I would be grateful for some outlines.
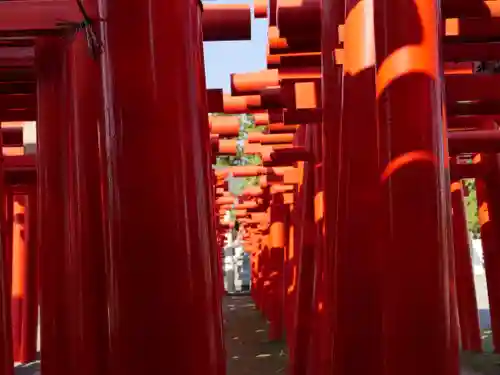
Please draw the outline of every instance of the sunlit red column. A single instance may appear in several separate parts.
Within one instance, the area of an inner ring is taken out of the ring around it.
[[[455,260],[455,274],[457,297],[462,349],[464,350],[480,352],[482,348],[478,311],[475,288],[470,247],[469,232],[467,226],[467,220],[464,205],[464,194],[461,181],[454,181],[451,186],[452,211],[453,229],[453,241]]]
[[[12,237],[12,298],[11,300],[13,344],[13,353],[14,361],[25,363],[22,357],[23,347],[25,340],[23,336],[24,315],[25,305],[28,297],[26,293],[28,266],[28,252],[26,239],[26,196],[17,194],[13,196],[13,214]]]
[[[37,225],[37,195],[36,186],[28,186],[25,209],[25,224],[26,260],[27,272],[26,270],[25,294],[26,298],[23,307],[23,319],[22,334],[23,342],[20,355],[21,362],[28,363],[35,361],[37,357],[38,326],[39,320],[39,274],[38,269],[39,253]]]
[[[252,263],[252,286],[251,291],[256,307],[260,311],[262,311],[261,283],[260,272],[261,265],[260,260],[260,250],[257,244],[255,248],[251,255]]]
[[[273,302],[271,298],[271,288],[272,284],[270,278],[272,270],[272,264],[270,261],[270,232],[268,227],[263,231],[263,235],[262,242],[260,246],[259,263],[260,268],[259,271],[259,277],[261,281],[260,287],[261,295],[261,299],[262,313],[265,319],[270,320],[270,311]],[[272,337],[270,331],[268,336]]]
[[[149,1],[146,8],[142,0],[130,0],[125,8],[121,0],[102,1],[101,17],[108,21],[102,25],[105,50],[103,61],[105,101],[109,112],[105,125],[108,162],[110,247],[109,251],[110,271],[109,275],[110,365],[109,375],[127,375],[156,372],[160,358],[170,373],[222,375],[219,353],[222,346],[220,306],[214,306],[217,301],[212,264],[214,247],[211,199],[211,177],[207,167],[209,156],[203,129],[208,129],[205,93],[198,83],[203,70],[200,2],[193,0]]]
[[[382,320],[383,332],[381,343],[384,375],[418,375],[423,373],[431,375],[458,375],[458,340],[451,325],[451,314],[449,294],[449,259],[451,248],[448,154],[445,140],[446,120],[444,113],[442,71],[440,60],[440,2],[433,0],[416,0],[412,2],[403,2],[396,0],[374,0],[374,15],[377,65],[376,92],[378,105],[379,157],[381,161],[380,180],[383,188],[380,214],[378,218],[380,231],[378,247],[380,271],[380,298],[383,308]]]
[[[284,250],[286,242],[286,207],[283,201],[283,197],[281,193],[275,193],[272,198],[270,213],[269,254],[265,267],[269,267],[269,291],[268,296],[269,300],[269,309],[268,318],[270,323],[269,330],[269,338],[272,340],[279,340],[283,337],[284,319],[284,283],[283,278],[284,256]]]

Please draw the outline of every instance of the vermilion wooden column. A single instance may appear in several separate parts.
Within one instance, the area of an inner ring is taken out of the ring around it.
[[[317,343],[317,355],[314,366],[317,371],[314,375],[330,375],[333,371],[333,324],[334,304],[333,299],[335,286],[333,281],[335,261],[334,247],[337,234],[335,230],[336,220],[339,174],[340,170],[339,165],[339,134],[341,107],[342,70],[341,65],[337,64],[335,51],[339,45],[338,26],[344,23],[344,2],[340,0],[322,0],[322,56],[322,89],[323,111],[323,124],[322,131],[323,147],[324,203],[324,209],[325,245],[321,250],[323,262],[322,267],[322,280],[324,300],[322,302],[322,313],[319,317],[318,325],[322,328],[317,331],[319,335],[314,338]]]
[[[191,375],[200,374],[223,375],[218,362],[222,343],[220,335],[221,316],[217,313],[213,272],[211,265],[214,248],[212,237],[211,179],[207,166],[204,132],[208,127],[206,107],[206,100],[199,83],[199,75],[203,71],[200,4],[197,0],[152,1],[133,0],[124,5],[121,0],[104,0],[101,9],[105,52],[103,59],[105,102],[108,111],[105,126],[108,161],[110,249],[108,282],[109,286],[110,351],[110,375],[131,375],[157,372],[159,362],[169,373]]]
[[[262,308],[261,311],[264,318],[270,321],[271,317],[270,311],[272,306],[271,292],[271,288],[272,284],[270,280],[270,276],[273,271],[272,268],[272,264],[270,261],[270,234],[269,227],[263,231],[263,240],[261,244],[261,249],[259,259],[260,270],[261,288],[261,304]],[[271,331],[269,335],[271,338]]]
[[[71,355],[72,360],[68,371],[76,375],[85,375],[89,374],[102,375],[108,374],[107,364],[108,350],[108,316],[105,269],[105,242],[102,219],[103,209],[101,193],[101,164],[99,150],[99,127],[103,120],[103,106],[100,64],[98,60],[93,60],[89,53],[85,35],[81,33],[76,35],[68,50],[67,62],[69,91],[68,97],[69,101],[68,138],[68,197],[69,245],[71,249],[67,255],[67,266],[66,281],[68,285],[68,317],[71,326],[79,327],[70,333],[75,335],[72,340]]]
[[[290,350],[290,360],[289,373],[295,375],[307,375],[309,356],[312,346],[313,312],[313,294],[314,285],[316,241],[314,227],[314,186],[316,182],[314,174],[314,162],[302,163],[303,173],[303,181],[296,196],[297,203],[296,207],[300,207],[299,212],[301,225],[297,228],[298,236],[297,245],[300,249],[298,253],[298,264],[297,291],[295,304],[296,314],[294,330],[289,333],[295,336],[289,341],[292,346]],[[307,150],[312,151],[313,125],[301,125],[305,131],[304,138],[301,143]]]
[[[382,266],[380,299],[383,305],[382,321],[383,337],[381,341],[384,375],[418,375],[424,373],[430,375],[458,375],[458,341],[451,326],[449,290],[449,256],[451,251],[450,210],[447,143],[445,139],[446,121],[444,113],[442,71],[440,51],[440,2],[433,0],[374,0],[374,9],[377,67],[376,90],[378,106],[379,157],[383,164],[380,173],[380,182],[384,188],[380,214],[378,219],[381,223],[378,250]]]
[[[500,263],[500,255],[498,250],[500,246],[500,235],[498,229],[500,221],[500,199],[497,194],[500,184],[500,161],[497,155],[486,155],[482,154],[480,162],[483,170],[488,172],[476,180],[476,191],[478,203],[480,228],[486,277],[491,320],[491,325],[493,336],[493,344],[495,352],[500,353],[500,292],[496,285],[498,285],[500,277],[498,270]]]
[[[322,324],[327,317],[325,317],[324,300],[325,302],[324,259],[325,240],[324,225],[324,186],[323,163],[322,130],[322,124],[318,124],[312,128],[313,132],[312,150],[315,156],[314,175],[314,218],[316,238],[316,244],[314,257],[315,269],[313,291],[311,341],[311,346],[309,352],[309,374],[322,374],[320,357],[321,355],[321,339],[324,328]]]
[[[13,357],[11,315],[11,265],[8,255],[10,252],[7,247],[6,238],[8,237],[9,227],[6,223],[5,209],[4,205],[0,205],[0,216],[3,228],[1,232],[0,257],[0,270],[4,270],[0,276],[0,374],[13,375]],[[0,161],[0,191],[0,197],[4,196],[3,163],[3,156]],[[0,142],[3,140],[0,134]]]
[[[284,253],[286,233],[286,206],[283,201],[283,196],[280,192],[272,195],[270,214],[270,222],[269,245],[268,252],[269,256],[265,265],[269,270],[268,274],[269,280],[269,290],[268,295],[269,307],[268,318],[270,323],[269,330],[269,336],[270,340],[279,340],[283,337],[284,319],[284,281],[283,277],[284,265]]]
[[[13,206],[14,208],[13,194],[12,189],[6,186],[1,188],[4,195],[4,222],[5,224],[2,230],[3,237],[5,242],[5,248],[4,248],[6,264],[5,263],[6,268],[5,269],[8,285],[9,291],[12,287],[12,268],[13,246],[13,235],[12,231],[14,218]]]
[[[212,306],[214,315],[219,316],[212,321],[217,336],[216,341],[222,343],[221,347],[216,347],[218,359],[218,372],[223,373],[226,367],[226,358],[224,334],[222,323],[223,321],[221,305],[224,292],[224,281],[222,252],[217,244],[216,231],[216,222],[212,214],[210,224],[208,231],[210,237],[206,239],[212,241],[210,268],[210,273],[213,279],[211,283],[214,289],[213,294],[214,301]],[[204,163],[205,170],[203,174],[208,175],[210,188],[212,185],[214,174],[212,167],[212,148],[210,140],[210,126],[200,129],[201,147],[200,154]],[[207,91],[204,68],[194,71],[197,77],[198,87],[197,94],[198,96],[197,101],[207,103]],[[211,193],[208,198],[203,209],[207,209],[213,214],[215,205],[215,199],[214,190],[211,189]],[[202,66],[204,65],[203,42],[202,38],[198,40],[198,51],[196,63]],[[199,116],[200,119],[206,117],[208,110],[206,105],[198,106]],[[202,122],[202,124],[208,124],[208,122]]]
[[[251,245],[252,247],[252,251],[250,255],[251,269],[251,287],[250,292],[253,300],[257,309],[260,309],[259,299],[258,286],[258,269],[259,265],[258,258],[258,249],[255,243],[255,238],[254,241]]]
[[[326,229],[335,231],[336,243],[333,249],[335,256],[334,288],[333,373],[350,375],[368,373],[375,375],[383,375],[382,328],[382,308],[380,276],[382,272],[391,272],[382,268],[380,262],[380,235],[381,207],[380,172],[383,167],[379,154],[381,141],[377,124],[375,77],[375,56],[373,6],[373,0],[346,0],[345,7],[343,100],[341,114],[341,126],[337,128],[339,144],[327,142],[324,147],[339,147],[339,165],[340,169],[336,207],[337,213],[335,227]],[[356,352],[365,353],[361,362]]]
[[[261,258],[260,237],[261,236],[256,236],[255,241],[254,249],[252,253],[252,274],[254,278],[252,281],[252,285],[251,289],[253,298],[257,309],[262,312],[262,275],[261,268],[262,270]]]
[[[64,65],[65,53],[65,40],[57,36],[37,39],[36,50],[36,57],[38,80],[37,162],[38,212],[38,233],[40,256],[40,300],[41,322],[41,371],[46,375],[61,375],[66,374],[71,362],[70,351],[72,335],[70,330],[66,296],[67,288],[65,273],[67,249],[67,234],[65,198],[67,190],[66,159],[67,159],[65,130],[67,101],[65,102],[67,84]]]
[[[297,163],[298,183],[293,194],[293,203],[289,205],[289,234],[285,257],[285,303],[286,315],[285,313],[286,337],[287,345],[290,351],[291,359],[295,354],[295,350],[297,335],[298,299],[300,266],[302,247],[301,242],[304,216],[303,191],[305,163],[301,161]],[[295,134],[294,141],[297,145],[304,145],[306,141],[306,133],[305,126],[300,126]]]
[[[467,226],[467,220],[464,205],[464,195],[461,181],[454,181],[451,186],[452,211],[455,261],[455,273],[458,308],[460,327],[462,350],[479,352],[482,351],[482,346],[477,303],[474,282],[473,269],[470,248],[469,232]]]
[[[295,241],[297,228],[296,203],[292,203],[288,205],[289,212],[288,217],[288,238],[284,256],[284,313],[284,322],[288,347],[291,347],[290,343],[294,336],[292,332],[294,328],[295,321],[294,317],[295,313],[295,299],[297,283],[297,272],[296,263],[297,259],[296,254],[296,246]]]
[[[13,333],[18,330],[13,327],[14,323],[19,328],[18,320],[12,317],[13,307],[12,293],[13,269],[13,237],[14,215],[14,194],[12,189],[2,183],[0,189],[0,195],[3,195],[4,201],[2,227],[1,231],[3,240],[4,266],[3,266],[6,283],[6,290],[10,296],[9,307],[9,322],[12,326],[11,329],[12,335],[11,339],[12,349],[12,357],[14,361],[18,361],[19,345],[19,335]]]
[[[23,348],[25,341],[23,335],[24,315],[25,305],[28,297],[26,293],[28,266],[28,252],[26,238],[26,197],[25,195],[15,194],[13,197],[13,214],[12,237],[12,297],[11,301],[13,344],[13,353],[14,361],[24,363],[22,356]]]
[[[37,358],[37,347],[39,314],[39,308],[38,255],[39,251],[37,231],[37,194],[35,186],[29,186],[27,190],[27,200],[25,208],[25,240],[27,244],[27,256],[26,263],[27,267],[25,287],[25,291],[26,299],[23,308],[23,320],[22,333],[23,343],[20,355],[21,362],[25,363],[34,362]]]

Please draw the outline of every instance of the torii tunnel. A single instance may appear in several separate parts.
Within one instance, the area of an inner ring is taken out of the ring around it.
[[[268,340],[285,342],[288,375],[459,375],[461,353],[482,353],[483,347],[467,220],[465,179],[475,180],[494,353],[500,353],[500,48],[500,0],[254,0],[254,4],[224,5],[196,0],[0,0],[0,119],[3,156],[0,160],[0,375],[14,375],[15,365],[36,361],[40,353],[42,375],[136,375],[141,374],[228,375],[224,331],[223,305],[225,298],[222,251],[226,233],[238,223],[244,250],[251,258],[251,299],[268,325]],[[268,20],[267,71],[231,74],[231,94],[206,87],[203,42],[250,40],[253,18]],[[218,156],[259,155],[257,165],[234,165],[213,169]],[[254,177],[256,182],[237,194],[229,189],[228,178]],[[261,130],[241,138],[241,115],[249,115]],[[36,130],[36,147],[25,142],[28,127]]]

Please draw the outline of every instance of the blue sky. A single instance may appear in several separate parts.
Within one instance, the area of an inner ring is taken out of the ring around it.
[[[208,88],[221,88],[228,93],[230,92],[230,74],[251,72],[265,69],[266,65],[267,19],[254,19],[252,26],[252,41],[204,42],[205,65]],[[209,3],[230,4],[253,3],[253,0],[210,0]]]

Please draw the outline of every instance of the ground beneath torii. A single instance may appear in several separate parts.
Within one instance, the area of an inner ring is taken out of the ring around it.
[[[226,347],[228,354],[228,375],[261,375],[286,374],[286,368],[287,358],[283,343],[269,343],[267,339],[267,328],[261,314],[256,310],[251,297],[226,297],[224,304],[225,327],[226,333]],[[500,375],[500,357],[486,353],[477,355],[467,354],[462,355],[462,365],[461,375]]]
[[[267,340],[267,327],[264,320],[261,315],[256,309],[251,298],[246,296],[231,296],[225,298],[224,303],[225,328],[226,338],[226,346],[228,361],[228,370],[227,375],[263,375],[286,374],[286,366],[287,358],[283,343],[272,343]]]
[[[281,374],[286,375],[287,356],[282,343],[270,343],[267,339],[267,326],[261,315],[256,309],[250,297],[246,296],[232,296],[224,298],[224,309],[226,340],[226,348],[228,355],[228,375],[268,375]],[[464,367],[461,375],[500,375],[500,357],[487,353],[475,355],[463,355],[463,361]],[[16,368],[15,375],[39,375],[39,363],[33,363]],[[485,349],[488,349],[488,337],[485,336]]]

